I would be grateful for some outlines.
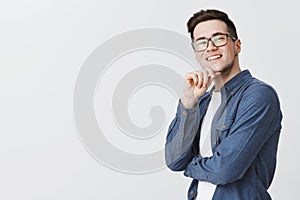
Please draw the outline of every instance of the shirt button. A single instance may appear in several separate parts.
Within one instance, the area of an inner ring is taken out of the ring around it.
[[[187,115],[187,112],[185,111],[182,112],[183,115]]]
[[[230,94],[233,95],[234,93],[234,91],[231,91]]]
[[[225,129],[226,127],[226,125],[224,123],[222,126],[222,129]]]
[[[177,134],[182,135],[182,132],[181,131]]]
[[[196,193],[194,191],[190,191],[190,195],[194,195]]]

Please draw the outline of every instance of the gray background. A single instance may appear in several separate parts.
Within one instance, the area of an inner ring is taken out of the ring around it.
[[[1,0],[0,5],[0,23],[1,27],[0,38],[0,118],[1,122],[0,131],[1,135],[0,144],[0,199],[22,199],[26,200],[57,199],[91,200],[102,199],[184,199],[190,181],[180,173],[174,173],[165,168],[156,172],[140,174],[123,173],[106,167],[91,156],[83,146],[77,132],[73,117],[73,94],[77,76],[84,62],[93,50],[112,37],[127,31],[143,28],[156,28],[172,30],[187,36],[185,23],[192,14],[201,8],[218,8],[228,12],[236,24],[242,43],[242,50],[240,57],[242,69],[249,68],[253,75],[273,85],[279,94],[284,116],[282,134],[280,140],[277,169],[273,183],[270,189],[273,199],[296,199],[299,165],[297,128],[300,96],[298,92],[298,55],[300,27],[297,21],[300,15],[295,1],[217,1],[183,1],[179,2],[155,0],[149,1],[132,0],[92,1],[61,1],[53,0],[41,1]],[[147,153],[162,149],[166,132],[162,131],[155,139],[148,142],[138,140],[129,144],[126,138],[108,135],[109,140],[123,150],[134,153]],[[175,111],[176,98],[162,96],[162,103],[164,98],[171,99],[170,107],[164,103],[168,123]],[[132,118],[138,124],[147,124],[147,120],[137,121],[143,118],[142,113],[133,111]],[[172,56],[165,61],[162,57],[160,64],[172,65]],[[146,93],[141,93],[134,98],[136,102]],[[184,73],[185,69],[181,66],[177,71]],[[155,88],[150,88],[150,94],[154,94]],[[160,52],[153,52],[156,56]]]

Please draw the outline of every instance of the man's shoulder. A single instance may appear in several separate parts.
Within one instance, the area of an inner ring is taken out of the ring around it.
[[[260,94],[260,95],[265,94],[272,93],[277,95],[276,92],[276,90],[269,84],[259,79],[253,77],[246,88],[247,93],[248,92]]]
[[[278,94],[277,93],[275,89],[269,84],[263,81],[253,77],[248,83],[244,89],[242,93],[243,93],[244,99],[251,100],[251,99],[257,102],[258,101],[262,103],[262,102],[269,103],[274,103],[278,104],[279,102]]]

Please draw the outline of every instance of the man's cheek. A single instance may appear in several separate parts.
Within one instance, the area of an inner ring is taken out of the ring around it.
[[[202,61],[203,62],[200,55],[198,54],[200,53],[196,53],[195,56],[196,59],[201,66]]]

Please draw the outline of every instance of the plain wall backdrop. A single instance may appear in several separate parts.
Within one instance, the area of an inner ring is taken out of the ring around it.
[[[170,1],[153,0],[149,1],[133,0],[92,1],[48,0],[41,1],[1,0],[0,5],[0,130],[1,135],[0,144],[0,199],[11,200],[63,200],[70,199],[74,200],[125,199],[139,200],[168,199],[185,199],[190,180],[184,177],[181,172],[175,173],[165,168],[154,172],[138,174],[126,173],[114,170],[104,165],[92,156],[83,145],[76,129],[73,113],[73,96],[77,77],[83,64],[88,57],[98,46],[115,36],[128,31],[146,28],[167,29],[187,36],[186,23],[193,13],[201,9],[216,8],[226,11],[236,24],[239,36],[242,41],[242,51],[240,55],[240,62],[243,69],[248,68],[254,76],[272,85],[278,91],[284,117],[278,155],[278,164],[273,183],[269,191],[274,199],[297,199],[297,184],[300,177],[298,173],[300,167],[298,143],[300,137],[297,130],[300,97],[298,87],[299,80],[298,71],[300,26],[297,21],[300,17],[297,1],[239,1],[235,0],[223,1]],[[143,112],[131,112],[132,120],[139,124],[149,124],[142,97],[160,91],[161,95],[155,97],[155,103],[164,102],[166,114],[166,122],[160,133],[150,140],[141,140],[121,138],[106,130],[106,137],[118,147],[132,153],[149,153],[163,148],[167,127],[175,112],[177,99],[170,96],[159,87],[149,87],[149,92],[141,91],[131,98],[137,104],[129,103],[129,109],[135,105]],[[150,62],[153,58],[157,64],[171,65],[172,61],[179,59],[157,52],[148,52],[151,57],[146,60],[145,55],[134,55],[140,59],[137,65]],[[118,76],[127,73],[125,63],[130,67],[129,61],[121,60],[114,66],[124,67]],[[179,65],[176,70],[183,74],[190,69]],[[100,109],[98,115],[103,114],[111,117],[109,110]],[[108,81],[110,76],[116,85],[118,78],[111,75],[102,81]],[[169,108],[165,98],[171,99]],[[95,95],[96,100],[103,98]],[[152,103],[149,97],[148,104]]]

